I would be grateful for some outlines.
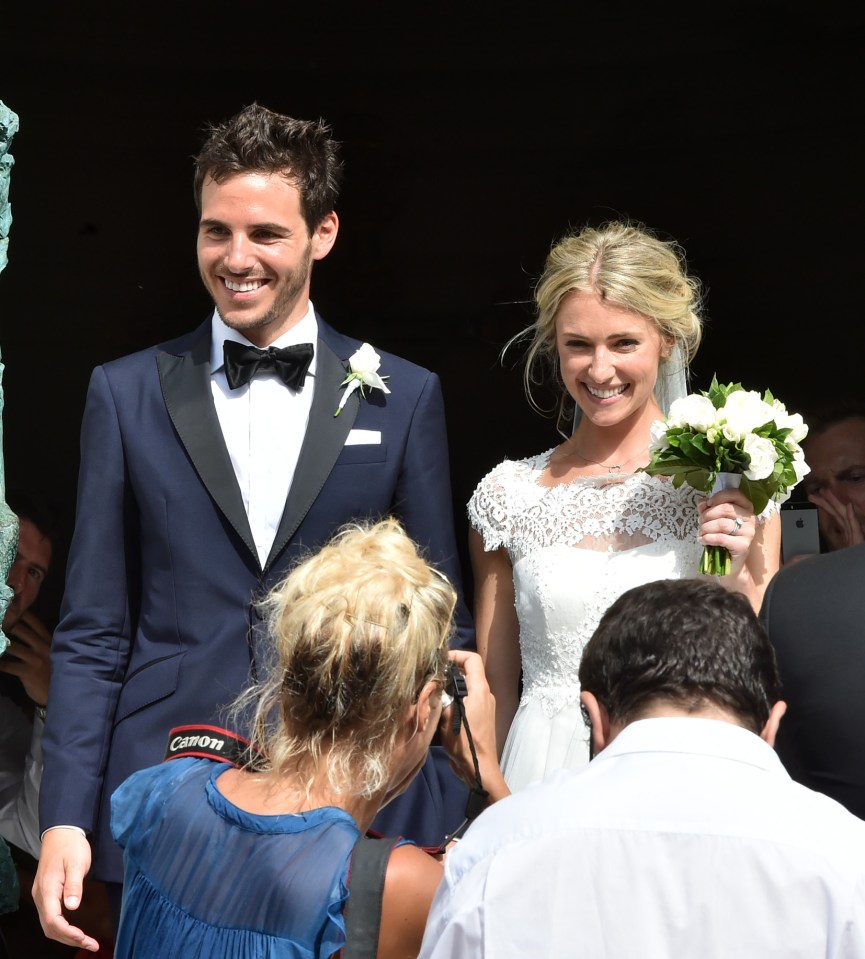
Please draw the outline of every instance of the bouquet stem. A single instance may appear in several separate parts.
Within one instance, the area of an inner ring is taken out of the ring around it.
[[[723,576],[728,575],[731,571],[731,559],[729,551],[725,547],[719,546],[705,546],[702,555],[699,568],[699,573],[714,576]]]

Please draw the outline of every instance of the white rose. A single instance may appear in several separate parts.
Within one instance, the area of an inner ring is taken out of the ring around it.
[[[380,365],[380,356],[369,343],[364,343],[349,359],[349,367],[363,385],[380,389],[386,393],[390,392],[378,372]]]
[[[650,439],[649,452],[654,453],[662,450],[668,447],[667,436],[668,424],[661,420],[656,420],[651,424],[650,431]]]
[[[805,461],[804,455],[800,449],[798,453],[794,453],[792,464],[796,477],[796,483],[799,483],[811,470]]]
[[[774,420],[776,412],[773,408],[763,401],[759,394],[754,391],[737,390],[729,395],[723,407],[718,411],[720,419],[724,422],[723,431],[726,438],[734,442],[743,440],[748,434],[769,422]]]
[[[364,373],[376,373],[380,366],[380,356],[370,344],[365,342],[361,346],[349,359],[349,364],[352,372],[363,374]]]
[[[687,428],[704,433],[716,423],[716,411],[712,403],[707,397],[697,394],[691,394],[673,402],[667,421],[669,426],[681,428]]]
[[[779,399],[774,399],[772,405],[776,426],[780,429],[790,429],[791,432],[787,439],[787,444],[792,449],[792,443],[800,443],[807,436],[808,428],[800,414],[790,414],[784,404]]]
[[[745,475],[749,480],[757,481],[768,478],[772,474],[777,458],[773,443],[769,439],[748,434],[743,443],[743,450],[750,458],[749,468],[745,471]]]
[[[808,428],[801,415],[802,414],[788,414],[783,417],[776,418],[776,424],[779,429],[790,429],[791,431],[787,439],[788,443],[801,443],[808,433]]]
[[[380,356],[370,344],[365,342],[348,360],[350,372],[341,384],[345,389],[334,416],[338,416],[344,407],[349,397],[355,390],[360,389],[362,395],[365,387],[381,389],[386,394],[391,392],[383,381],[389,377],[383,377],[378,374],[380,363]]]

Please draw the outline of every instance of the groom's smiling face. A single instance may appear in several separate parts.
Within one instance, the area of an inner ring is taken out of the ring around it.
[[[338,223],[335,213],[330,213],[310,232],[302,214],[298,189],[294,183],[279,173],[243,173],[218,182],[208,177],[203,182],[197,249],[200,274],[223,320],[258,346],[265,347],[298,322],[307,312],[312,261],[326,256],[336,237]]]

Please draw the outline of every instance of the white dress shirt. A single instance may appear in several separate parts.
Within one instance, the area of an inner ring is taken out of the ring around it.
[[[865,957],[865,824],[832,800],[792,782],[771,747],[749,731],[724,721],[690,718],[653,718],[629,724],[582,772],[562,772],[501,801],[482,814],[446,861],[443,881],[435,897],[421,951],[421,959],[561,957],[743,959]]]
[[[225,377],[223,347],[225,339],[253,346],[243,335],[228,327],[214,309],[212,320],[211,387],[216,411],[241,493],[260,563],[264,567],[279,526],[305,434],[312,402],[316,364],[315,352],[303,387],[297,392],[290,390],[275,372],[257,373],[250,383],[233,391],[229,388]],[[311,301],[305,317],[270,345],[280,348],[307,342],[317,346],[318,326]]]
[[[44,722],[37,714],[31,723],[17,705],[5,696],[0,696],[0,836],[38,859],[41,847],[38,823],[38,804],[42,770],[42,740]]]

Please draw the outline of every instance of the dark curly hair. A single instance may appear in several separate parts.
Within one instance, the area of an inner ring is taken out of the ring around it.
[[[582,689],[591,692],[608,711],[611,721],[624,724],[639,718],[657,701],[669,701],[689,711],[711,704],[733,713],[742,725],[757,734],[764,728],[772,707],[782,696],[774,650],[747,599],[705,579],[660,580],[628,590],[609,607],[584,651],[578,675]]]
[[[200,212],[202,185],[207,176],[219,183],[239,174],[250,173],[280,174],[290,179],[298,188],[302,213],[310,235],[328,213],[334,209],[339,193],[343,168],[339,155],[339,144],[331,136],[331,129],[323,120],[305,121],[278,114],[254,103],[222,123],[209,126],[207,139],[195,159],[194,187],[196,203]]]

